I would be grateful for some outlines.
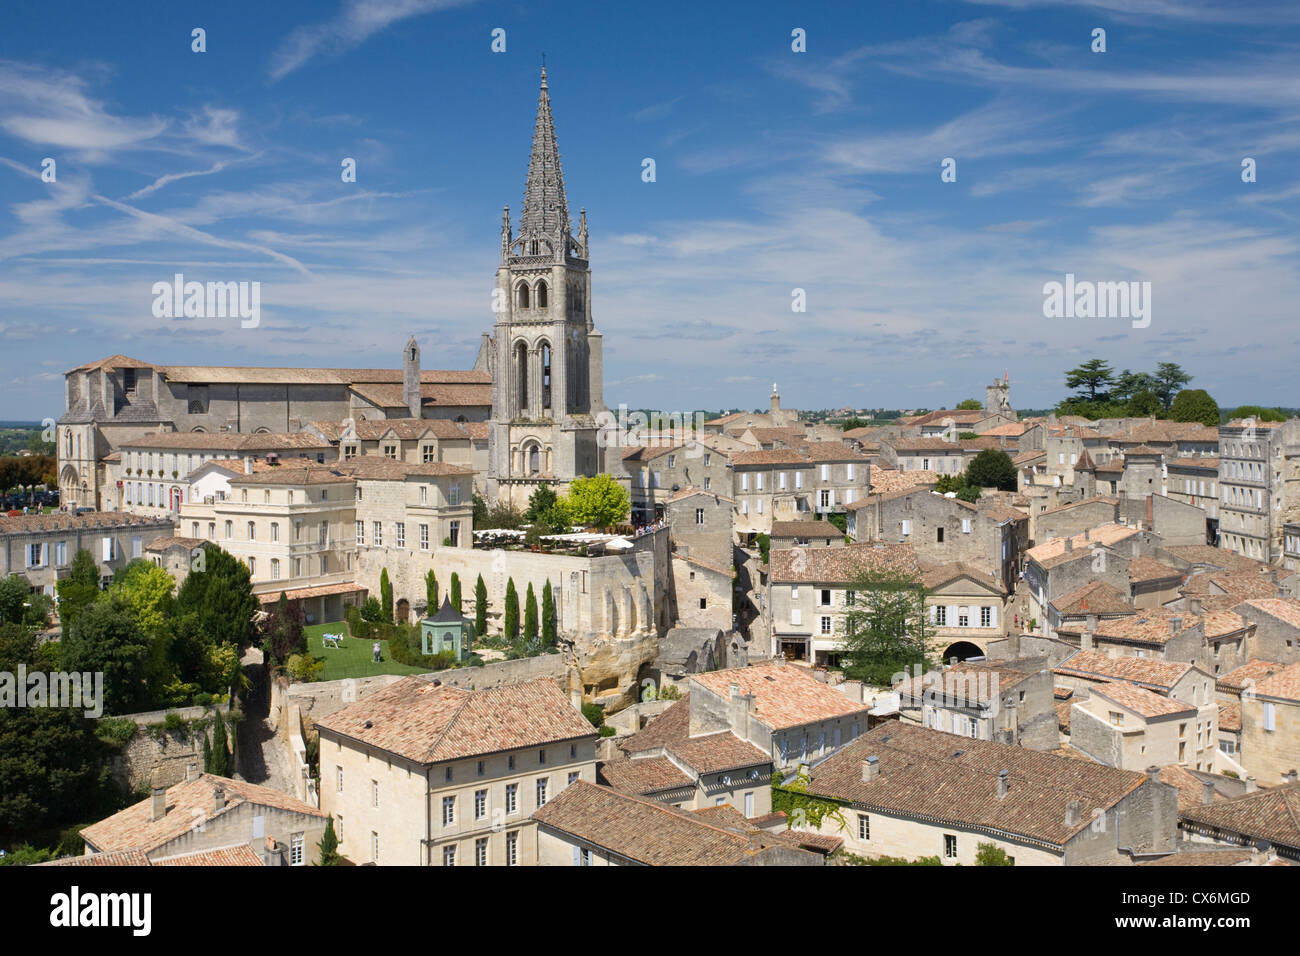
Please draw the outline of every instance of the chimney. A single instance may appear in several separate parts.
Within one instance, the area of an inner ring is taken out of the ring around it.
[[[1146,768],[1146,777],[1149,782],[1158,782],[1160,767],[1155,765],[1153,765]]]
[[[151,790],[151,821],[157,821],[163,818],[167,812],[166,801],[166,787],[159,785],[154,785]]]
[[[1146,506],[1145,516],[1146,522],[1146,527],[1150,528],[1154,526],[1153,511],[1153,497],[1148,495],[1145,502]]]
[[[1282,775],[1283,779],[1283,784],[1292,784],[1300,782],[1300,774],[1297,770],[1293,768]]]
[[[221,811],[225,806],[225,791],[223,786],[217,785],[213,791],[213,813]]]
[[[862,761],[862,778],[863,782],[872,782],[879,778],[878,756],[872,755]]]
[[[244,462],[244,471],[245,475],[251,475],[253,472],[253,462],[251,457],[245,457]]]
[[[1258,788],[1255,776],[1246,776],[1246,793],[1251,793],[1256,792]]]
[[[1082,813],[1082,800],[1077,798],[1067,804],[1065,819],[1065,825],[1068,827],[1078,826],[1081,821]]]
[[[1085,529],[1083,533],[1084,540],[1086,541],[1090,540],[1090,529]]]
[[[1201,805],[1208,805],[1213,802],[1215,791],[1214,784],[1210,781],[1202,781]]]
[[[185,779],[187,783],[192,782],[198,778],[199,774],[197,763],[191,762],[187,766]]]
[[[738,699],[741,695],[741,687],[739,683],[735,682],[731,682],[729,686],[729,695],[731,699]]]
[[[1188,597],[1188,604],[1190,612],[1195,616],[1199,616],[1202,614],[1203,606],[1202,599],[1198,597]]]
[[[1180,632],[1182,628],[1182,623],[1183,619],[1179,616],[1175,616],[1169,620],[1170,634],[1171,637],[1177,636]]]
[[[1066,537],[1064,545],[1065,552],[1069,553],[1073,551],[1073,539],[1070,537]]]
[[[1094,649],[1093,639],[1094,635],[1092,630],[1086,628],[1081,634],[1081,650],[1086,651],[1090,651]]]
[[[1006,797],[1009,788],[1008,783],[1008,771],[1005,769],[999,771],[998,776],[998,798],[1002,799]]]

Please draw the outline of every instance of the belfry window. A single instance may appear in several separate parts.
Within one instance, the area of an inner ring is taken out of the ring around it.
[[[544,281],[537,284],[536,291],[536,307],[540,309],[548,308],[548,289],[547,285]]]
[[[541,356],[542,368],[541,372],[542,384],[542,404],[544,409],[551,409],[551,365],[552,353],[549,344],[542,344],[541,349]],[[544,296],[544,292],[539,292],[539,299]]]
[[[525,283],[521,283],[519,287],[518,298],[518,304],[520,308],[525,309],[530,308],[530,295],[529,286]]]

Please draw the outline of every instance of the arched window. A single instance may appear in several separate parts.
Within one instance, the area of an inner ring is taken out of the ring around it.
[[[548,307],[548,287],[546,282],[542,281],[537,284],[536,291],[536,307],[542,309]]]
[[[533,255],[539,255],[539,240],[532,240],[530,247],[530,253]]]
[[[247,539],[251,541],[255,540],[255,524],[252,520],[247,523]]]
[[[528,351],[525,342],[519,342],[515,348],[515,369],[517,386],[516,403],[517,411],[526,412],[529,405],[528,376]]]
[[[542,368],[541,372],[542,388],[542,405],[544,409],[551,409],[551,365],[552,351],[549,343],[541,343],[541,358]]]
[[[530,292],[527,283],[521,283],[518,288],[518,306],[522,309],[526,309],[530,307]]]
[[[534,444],[527,450],[527,473],[530,475],[536,475],[540,473],[540,451],[538,446]]]

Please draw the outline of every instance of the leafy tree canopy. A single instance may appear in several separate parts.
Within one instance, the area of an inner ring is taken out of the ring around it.
[[[1218,426],[1221,420],[1219,406],[1204,389],[1184,389],[1177,394],[1170,409],[1170,416],[1172,420],[1180,422],[1199,422],[1208,426]]]

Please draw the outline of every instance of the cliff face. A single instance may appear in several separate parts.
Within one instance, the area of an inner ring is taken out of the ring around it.
[[[614,713],[640,700],[640,676],[644,668],[657,658],[659,651],[659,640],[653,633],[613,639],[598,639],[573,649],[574,660],[580,674],[583,702],[600,704],[609,713]]]

